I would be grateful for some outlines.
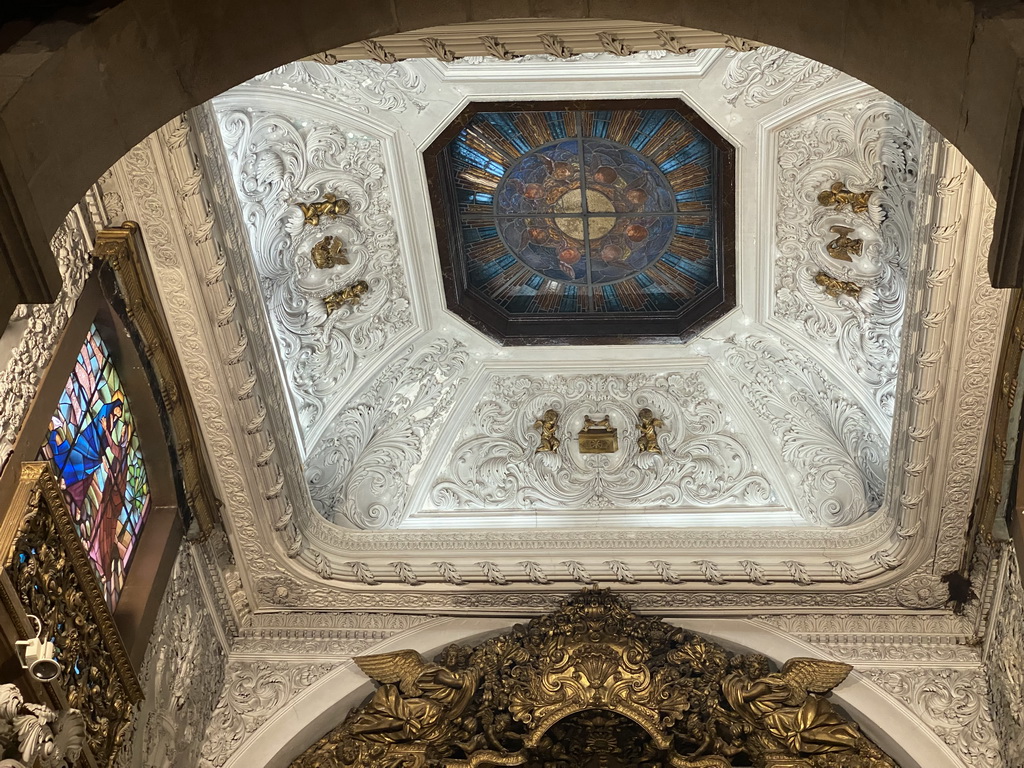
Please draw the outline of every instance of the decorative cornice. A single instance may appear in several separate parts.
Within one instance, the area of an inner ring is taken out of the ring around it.
[[[213,531],[219,516],[219,503],[203,450],[203,437],[181,364],[173,349],[172,334],[160,309],[143,241],[137,224],[129,221],[118,227],[101,230],[96,236],[95,257],[109,264],[115,273],[124,299],[128,316],[136,330],[146,358],[157,378],[164,412],[167,416],[180,479],[188,508],[194,514],[202,535],[207,536]]]

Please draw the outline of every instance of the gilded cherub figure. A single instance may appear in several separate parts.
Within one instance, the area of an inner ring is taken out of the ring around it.
[[[818,272],[815,277],[815,282],[825,290],[826,294],[835,298],[843,294],[855,299],[859,298],[861,291],[861,287],[855,283],[848,281],[843,281],[833,277],[823,272]]]
[[[865,742],[857,727],[835,712],[828,701],[822,697],[843,681],[852,669],[848,664],[807,658],[793,658],[786,662],[781,671],[753,679],[742,673],[730,673],[721,682],[722,693],[731,710],[750,723],[760,724],[783,745],[796,754],[814,754],[855,749]]]
[[[367,704],[351,718],[348,724],[351,733],[360,740],[388,744],[399,744],[420,740],[429,742],[440,738],[453,728],[455,719],[461,716],[475,693],[479,680],[479,672],[472,668],[459,671],[426,661],[414,650],[402,650],[394,652],[354,658],[356,664],[366,675],[382,684]]]
[[[640,452],[645,453],[662,453],[658,444],[657,429],[664,426],[663,421],[655,417],[652,411],[648,408],[642,408],[638,414],[639,422],[637,426],[640,433],[638,440],[637,440]]]
[[[320,222],[320,218],[326,216],[335,217],[347,214],[351,206],[347,200],[339,199],[332,193],[326,193],[323,200],[310,203],[298,203],[304,217],[304,223],[316,227]]]
[[[356,304],[360,303],[362,296],[368,291],[369,285],[364,281],[361,280],[324,297],[324,301],[326,306],[328,316],[336,310],[347,304]]]
[[[861,239],[850,238],[849,235],[855,231],[851,228],[839,225],[835,225],[830,228],[830,232],[837,234],[835,239],[826,244],[826,248],[830,257],[837,260],[852,262],[852,255],[860,255],[864,241]]]
[[[537,453],[546,452],[553,452],[557,451],[560,445],[560,440],[555,433],[558,426],[559,413],[553,409],[547,409],[541,418],[535,421],[533,428],[540,430],[540,443],[536,450]]]
[[[342,240],[338,237],[328,235],[313,246],[310,253],[311,258],[315,266],[320,269],[325,269],[336,266],[349,264]]]
[[[853,212],[857,214],[868,212],[868,200],[874,191],[853,192],[846,187],[844,181],[837,181],[831,185],[829,190],[822,191],[818,196],[818,203],[824,206],[834,206],[835,210],[842,210],[846,205],[850,205]]]

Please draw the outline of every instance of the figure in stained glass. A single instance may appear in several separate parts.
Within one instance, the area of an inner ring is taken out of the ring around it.
[[[52,419],[50,431],[41,450],[41,457],[52,461],[74,521],[102,584],[108,604],[113,608],[119,596],[150,501],[147,475],[137,437],[132,413],[106,346],[96,327],[92,325]]]

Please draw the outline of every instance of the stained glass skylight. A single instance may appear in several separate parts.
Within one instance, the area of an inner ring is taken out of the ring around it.
[[[556,104],[472,104],[425,153],[450,308],[483,329],[509,343],[534,343],[555,340],[583,343],[630,337],[681,336],[732,306],[732,148],[679,101]]]
[[[150,503],[148,479],[131,410],[107,347],[94,324],[90,329],[51,421],[50,430],[41,450],[41,458],[54,461],[58,478],[76,526],[102,584],[108,605],[113,609],[120,595]]]

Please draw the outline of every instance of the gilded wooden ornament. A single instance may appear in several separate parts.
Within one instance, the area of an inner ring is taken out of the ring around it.
[[[862,239],[849,238],[849,235],[855,231],[851,228],[839,225],[831,226],[829,231],[837,235],[835,239],[827,243],[826,248],[829,256],[834,259],[848,262],[852,261],[852,256],[861,254],[863,243]]]
[[[868,201],[874,191],[853,192],[847,188],[844,181],[837,181],[827,190],[822,191],[818,196],[818,201],[822,206],[831,207],[838,211],[849,205],[853,213],[866,213],[868,209]]]
[[[664,426],[663,421],[655,417],[652,411],[648,408],[644,408],[639,411],[638,416],[639,422],[637,426],[640,435],[637,441],[640,452],[653,453],[661,453],[657,438],[657,429]]]
[[[212,532],[219,518],[220,502],[216,495],[211,473],[202,450],[204,444],[197,414],[189,392],[185,374],[174,348],[173,336],[166,319],[159,309],[160,305],[144,242],[138,224],[127,220],[122,226],[104,229],[97,233],[94,256],[112,269],[124,300],[126,310],[142,343],[146,358],[158,382],[166,415],[168,419],[180,477],[188,505],[204,538]]]
[[[48,685],[61,689],[70,707],[84,714],[86,744],[98,766],[112,768],[131,729],[136,705],[143,699],[142,689],[104,598],[55,476],[47,462],[25,462],[23,466],[17,492],[0,528],[0,546],[5,551],[4,575],[14,590],[0,589],[8,614],[15,617],[31,614],[40,618],[45,637],[52,637],[62,669],[58,679]],[[8,594],[16,594],[19,603],[8,604]]]
[[[313,246],[310,253],[311,260],[318,269],[326,269],[336,266],[349,264],[342,240],[338,237],[328,235]]]
[[[580,453],[598,454],[603,453],[612,453],[618,451],[617,429],[611,426],[609,417],[607,413],[602,419],[594,420],[588,415],[584,415],[584,427],[578,434],[579,448]]]
[[[843,281],[833,277],[823,272],[818,272],[815,277],[815,282],[824,289],[829,296],[836,297],[844,294],[855,299],[859,298],[861,291],[861,287],[855,283],[847,281]]]
[[[534,422],[533,428],[540,430],[540,442],[536,450],[537,453],[546,452],[556,452],[560,445],[560,439],[556,436],[556,432],[558,425],[559,413],[553,409],[547,409],[542,417]]]
[[[557,611],[472,648],[451,645],[431,664],[411,650],[355,659],[360,668],[379,684],[374,694],[293,763],[293,768],[478,768],[501,766],[560,768],[725,768],[744,765],[761,768],[897,768],[828,698],[830,691],[846,679],[850,665],[801,657],[789,660],[779,672],[771,672],[767,658],[758,654],[735,654],[694,633],[631,612],[624,601],[609,591],[589,590],[573,596]]]
[[[350,206],[348,200],[338,199],[334,194],[326,193],[323,200],[307,203],[298,203],[304,217],[304,223],[311,226],[318,226],[322,217],[337,217],[348,213]]]
[[[365,281],[360,280],[342,289],[324,297],[324,300],[328,316],[338,309],[347,304],[359,304],[364,294],[368,291],[369,287]]]

